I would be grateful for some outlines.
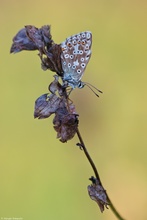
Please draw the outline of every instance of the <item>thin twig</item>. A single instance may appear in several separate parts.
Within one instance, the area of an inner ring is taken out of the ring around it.
[[[80,141],[80,145],[82,148],[88,160],[91,165],[96,177],[98,180],[100,184],[101,185],[102,185],[98,172],[96,167],[93,161],[88,152],[83,140],[79,131],[79,129],[77,129],[77,135]]]
[[[97,179],[98,180],[100,185],[104,188],[102,185],[102,183],[100,179],[100,177],[98,173],[97,169],[89,153],[88,152],[83,140],[81,135],[79,131],[79,129],[77,129],[77,135],[79,139],[80,143],[78,144],[77,145],[81,147],[82,147],[83,150],[93,170]],[[107,193],[106,191],[106,193],[109,204],[110,207],[115,216],[120,220],[125,220],[118,212],[111,201]]]

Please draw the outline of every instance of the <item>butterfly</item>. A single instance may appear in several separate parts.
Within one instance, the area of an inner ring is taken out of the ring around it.
[[[69,37],[63,42],[61,44],[61,62],[63,71],[63,75],[62,77],[63,83],[65,83],[73,89],[77,88],[75,87],[82,88],[83,88],[85,84],[81,80],[87,65],[90,59],[91,55],[92,37],[92,33],[89,31],[84,31],[86,32],[81,32],[77,34],[73,35]]]

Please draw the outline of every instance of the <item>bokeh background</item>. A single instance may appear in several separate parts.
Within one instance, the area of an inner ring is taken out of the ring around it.
[[[77,89],[72,93],[71,97],[80,116],[80,130],[86,145],[99,171],[104,186],[117,209],[128,220],[147,219],[146,205],[147,199],[147,91],[147,2],[143,0],[79,0],[72,1],[62,0],[44,0],[40,1],[34,0],[28,1],[8,0],[4,1],[0,0],[0,57],[1,75],[0,84],[1,94],[0,123],[1,127],[0,148],[0,218],[18,218],[26,220],[71,219],[69,220],[83,219],[87,220],[91,219],[112,220],[116,219],[110,209],[101,214],[96,203],[89,199],[86,186],[91,183],[88,179],[93,173],[83,153],[75,145],[78,141],[77,137],[65,144],[56,139],[56,134],[52,125],[53,116],[45,120],[33,120],[34,101],[41,95],[47,92],[48,85],[53,79],[53,73],[49,71],[44,72],[40,67],[40,61],[36,52],[22,52],[15,55],[9,53],[13,36],[25,25],[31,24],[40,27],[46,24],[52,24],[52,35],[55,42],[59,43],[72,34],[87,30],[92,31],[93,35],[92,56],[82,80],[87,81],[102,90],[103,94],[98,98],[87,88]]]

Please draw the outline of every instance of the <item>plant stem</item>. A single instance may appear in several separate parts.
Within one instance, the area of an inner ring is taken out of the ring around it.
[[[80,133],[78,128],[77,130],[77,135],[80,141],[80,144],[88,160],[91,165],[96,177],[100,183],[100,185],[102,185],[98,172],[96,167],[91,157],[90,156],[84,143]]]
[[[89,153],[88,152],[83,140],[81,135],[79,131],[79,129],[77,129],[77,135],[79,139],[80,143],[78,144],[77,145],[81,147],[82,147],[83,150],[92,168],[94,172],[95,176],[99,182],[100,185],[104,188],[102,185],[102,183],[100,179],[100,177],[98,173],[97,169]],[[109,203],[109,205],[112,211],[117,218],[117,219],[121,220],[125,220],[118,212],[111,201],[106,191],[107,198]]]

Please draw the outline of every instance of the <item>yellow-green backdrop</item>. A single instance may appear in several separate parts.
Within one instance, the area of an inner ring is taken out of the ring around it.
[[[104,92],[98,99],[86,86],[83,90],[76,89],[71,96],[80,116],[80,123],[79,127],[87,147],[98,169],[104,186],[118,210],[126,219],[141,220],[147,219],[146,207],[147,199],[147,91],[147,2],[143,0],[73,0],[48,0],[36,1],[0,0],[0,96],[0,130],[0,219],[11,219],[15,218],[26,220],[45,220],[52,219],[69,220],[82,219],[87,220],[91,219],[112,220],[116,219],[110,209],[101,214],[96,203],[90,200],[87,191],[88,179],[93,173],[82,151],[75,146],[78,141],[77,137],[63,145],[57,138],[52,125],[52,117],[45,120],[33,120],[34,100],[47,91],[48,84],[53,80],[53,73],[49,71],[43,72],[40,66],[40,61],[36,52],[23,52],[10,56],[9,52],[13,36],[25,25],[31,24],[39,27],[46,24],[52,24],[52,35],[55,42],[60,43],[67,37],[78,32],[88,30],[92,31],[93,37],[92,56],[82,80],[91,83]]]

